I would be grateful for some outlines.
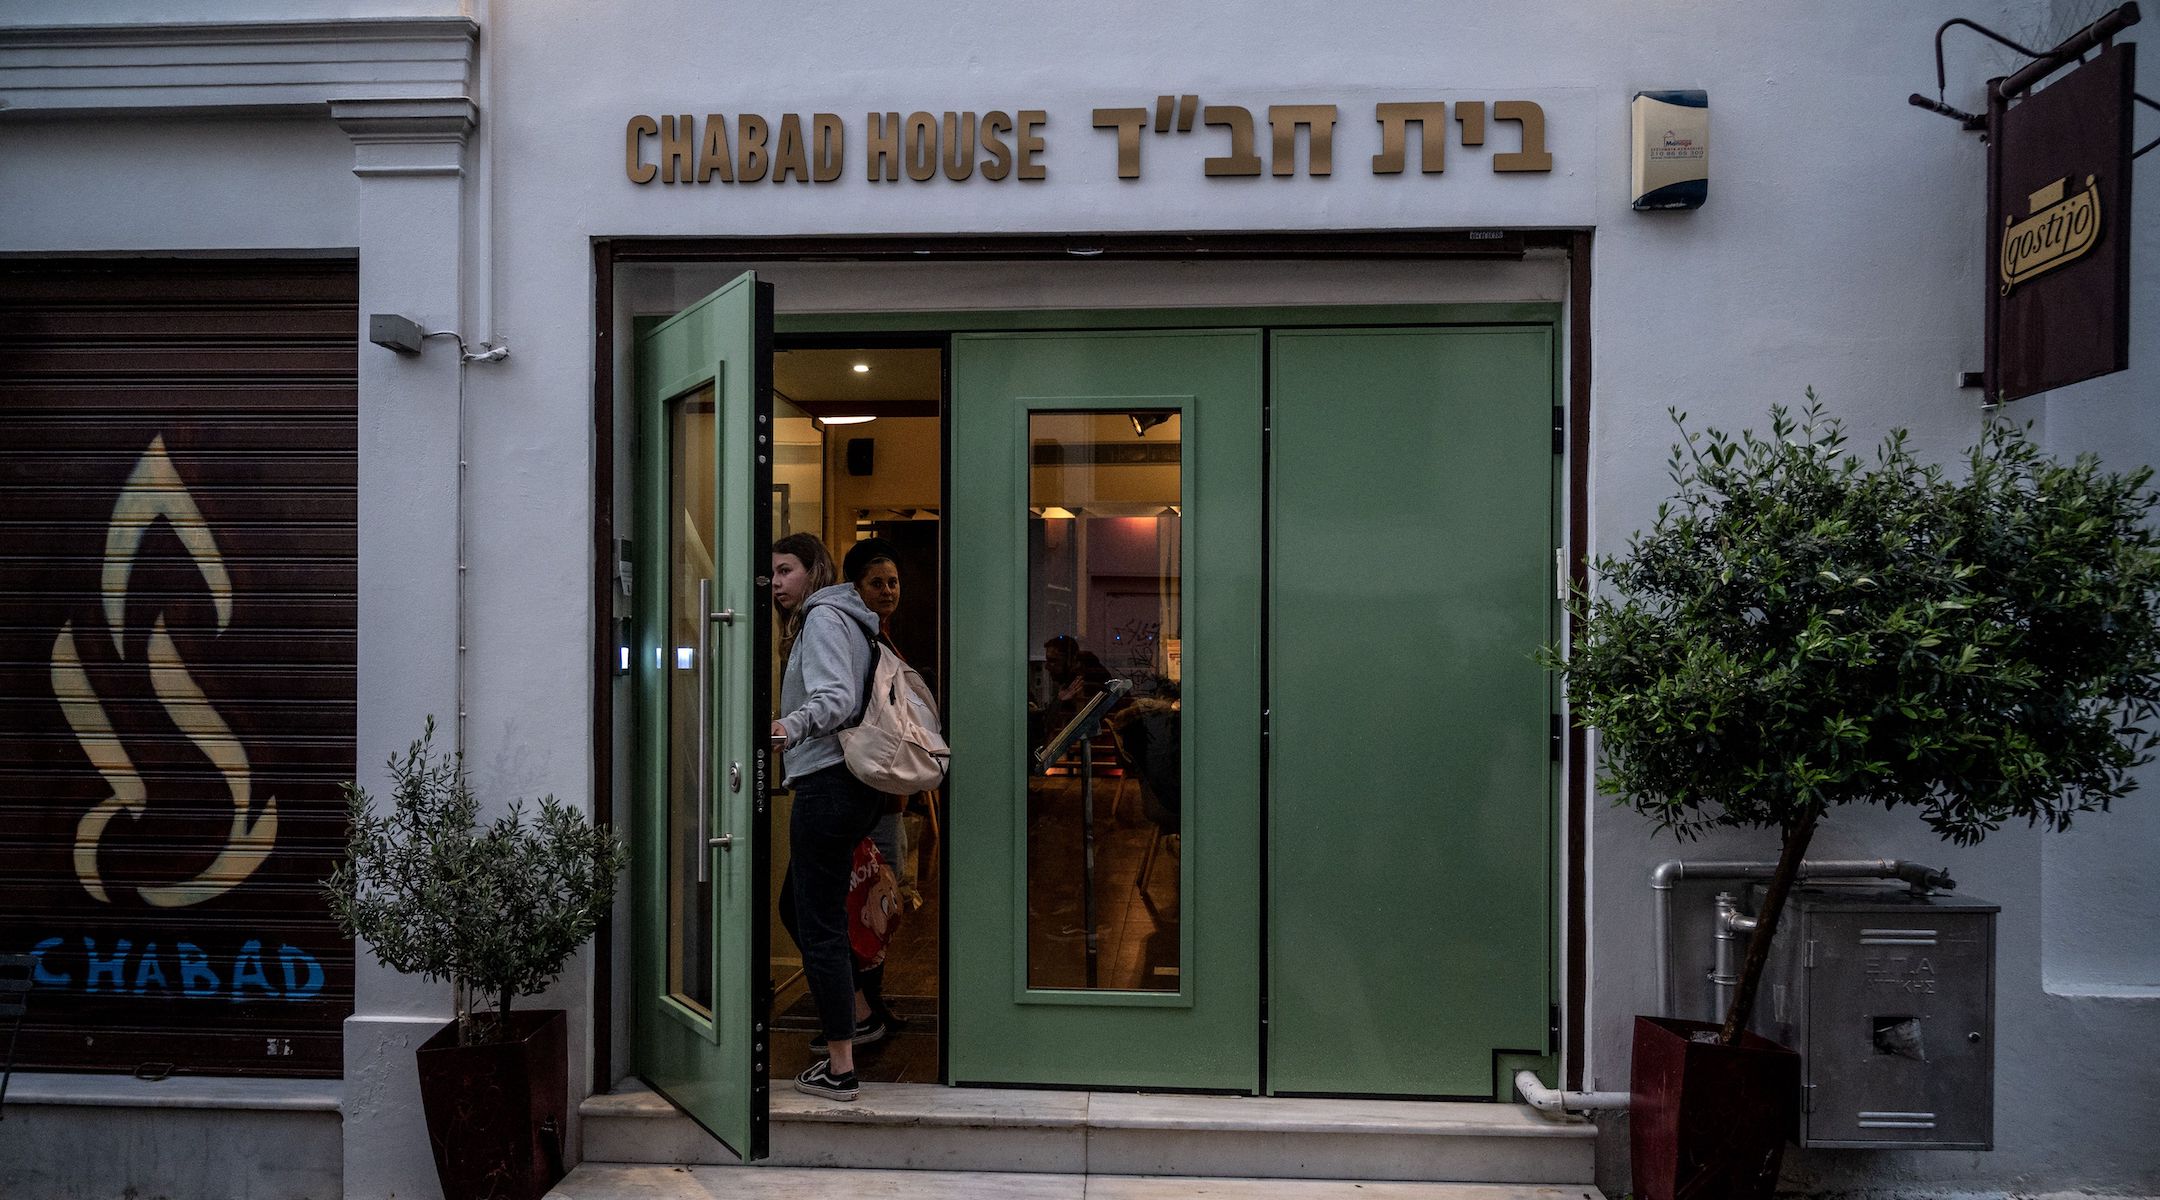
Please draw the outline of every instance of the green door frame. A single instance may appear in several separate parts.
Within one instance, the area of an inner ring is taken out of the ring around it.
[[[1252,329],[1264,339],[1277,329],[1329,327],[1535,326],[1549,331],[1555,441],[1552,468],[1554,554],[1561,552],[1563,528],[1580,541],[1585,507],[1588,391],[1587,368],[1587,261],[1576,262],[1570,302],[1524,302],[997,311],[993,310],[874,311],[777,314],[774,328],[781,335],[814,335],[822,342],[851,335],[872,338],[908,334],[1013,333]],[[1568,731],[1570,778],[1564,781],[1556,768],[1548,774],[1553,836],[1548,877],[1549,912],[1562,917],[1559,889],[1574,854],[1574,886],[1582,884],[1580,835],[1562,813],[1563,795],[1583,789],[1582,742],[1579,731]],[[1553,1011],[1559,1011],[1563,960],[1576,967],[1582,897],[1577,895],[1564,915],[1569,929],[1548,932],[1548,973]],[[1513,1070],[1529,1067],[1557,1086],[1562,1045],[1543,1056],[1496,1056],[1494,1098],[1507,1099]],[[1567,1038],[1567,1086],[1580,1086],[1579,1028]],[[1566,626],[1557,596],[1550,607],[1547,627],[1556,638]],[[1549,690],[1552,721],[1562,724],[1562,697],[1555,684]],[[1570,583],[1579,587],[1585,582],[1580,555],[1568,565]],[[944,933],[949,988],[953,942],[950,927]],[[950,512],[952,470],[946,469],[943,508]],[[1579,1011],[1582,980],[1574,977],[1568,992]],[[1572,250],[1579,260],[1588,252],[1586,237]],[[950,1037],[944,1036],[940,1057],[951,1059]],[[1263,783],[1262,820],[1266,820],[1268,801]],[[1577,335],[1561,337],[1564,326]],[[1565,843],[1559,832],[1571,827]]]
[[[1554,377],[1564,380],[1562,477],[1569,581],[1577,589],[1588,585],[1593,345],[1592,312],[1594,227],[1517,230],[1501,228],[1467,231],[1392,229],[1353,232],[1061,233],[1030,235],[829,234],[798,237],[743,236],[655,237],[627,232],[597,235],[590,240],[592,392],[591,527],[590,729],[593,817],[603,825],[617,821],[617,686],[616,537],[630,522],[616,511],[618,382],[618,269],[632,264],[787,263],[834,258],[939,267],[959,262],[1089,259],[1128,262],[1324,259],[1345,262],[1521,261],[1526,251],[1558,255],[1567,270],[1565,301],[1424,307],[1423,312],[1464,312],[1469,320],[1524,320],[1563,327]],[[1571,725],[1564,727],[1563,835],[1556,841],[1555,881],[1564,881],[1567,902],[1562,915],[1564,1087],[1585,1087],[1589,774],[1586,733]],[[605,974],[595,981],[589,1032],[594,1077],[609,1082],[620,1076],[614,1030],[619,988]],[[604,923],[595,940],[598,961],[611,961],[616,928]],[[843,332],[864,329],[868,317],[843,315],[827,327]],[[1250,313],[1228,324],[1249,323]]]

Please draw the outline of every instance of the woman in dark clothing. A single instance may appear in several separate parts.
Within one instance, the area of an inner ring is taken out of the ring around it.
[[[856,542],[842,558],[842,576],[854,588],[879,620],[879,638],[891,646],[890,622],[899,605],[900,589],[895,553],[889,541],[875,537]],[[858,1023],[887,1035],[897,1032],[899,1023],[884,1002],[882,990],[884,964],[856,971]],[[895,875],[901,870],[899,838],[901,813],[905,798],[881,794],[881,813],[871,837]]]
[[[836,582],[833,561],[821,542],[810,534],[794,534],[772,544],[773,602],[782,619],[782,716],[771,724],[773,740],[783,746],[783,784],[796,792],[790,827],[791,858],[783,885],[782,921],[802,952],[806,978],[819,1015],[830,1057],[812,1063],[795,1081],[797,1090],[835,1100],[855,1100],[860,1092],[853,1061],[855,1044],[882,1036],[883,1026],[857,1024],[854,967],[848,932],[846,904],[855,848],[876,826],[885,800],[849,773],[837,736],[858,714],[878,621],[852,585]]]

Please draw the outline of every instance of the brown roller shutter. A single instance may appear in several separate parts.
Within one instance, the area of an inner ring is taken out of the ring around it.
[[[318,885],[333,867],[345,829],[340,783],[354,776],[356,569],[356,276],[351,263],[147,263],[133,262],[16,263],[0,269],[0,949],[37,955],[36,981],[18,1055],[18,1068],[334,1076],[342,1071],[341,1024],[352,1010],[353,944],[337,935]]]

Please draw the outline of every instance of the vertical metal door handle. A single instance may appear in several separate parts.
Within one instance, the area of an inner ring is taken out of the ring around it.
[[[698,587],[698,611],[699,615],[695,666],[696,712],[695,794],[693,800],[695,811],[696,881],[702,884],[710,881],[709,796],[709,675],[710,623],[712,583],[710,579],[700,579]]]

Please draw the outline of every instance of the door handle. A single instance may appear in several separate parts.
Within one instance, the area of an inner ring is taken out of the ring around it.
[[[709,694],[710,621],[705,618],[712,613],[711,602],[712,583],[710,579],[700,579],[698,586],[698,626],[695,677],[696,702],[695,709],[697,726],[694,781],[695,843],[699,848],[696,854],[696,881],[701,884],[710,882],[709,825],[710,798],[708,792],[710,747]]]

